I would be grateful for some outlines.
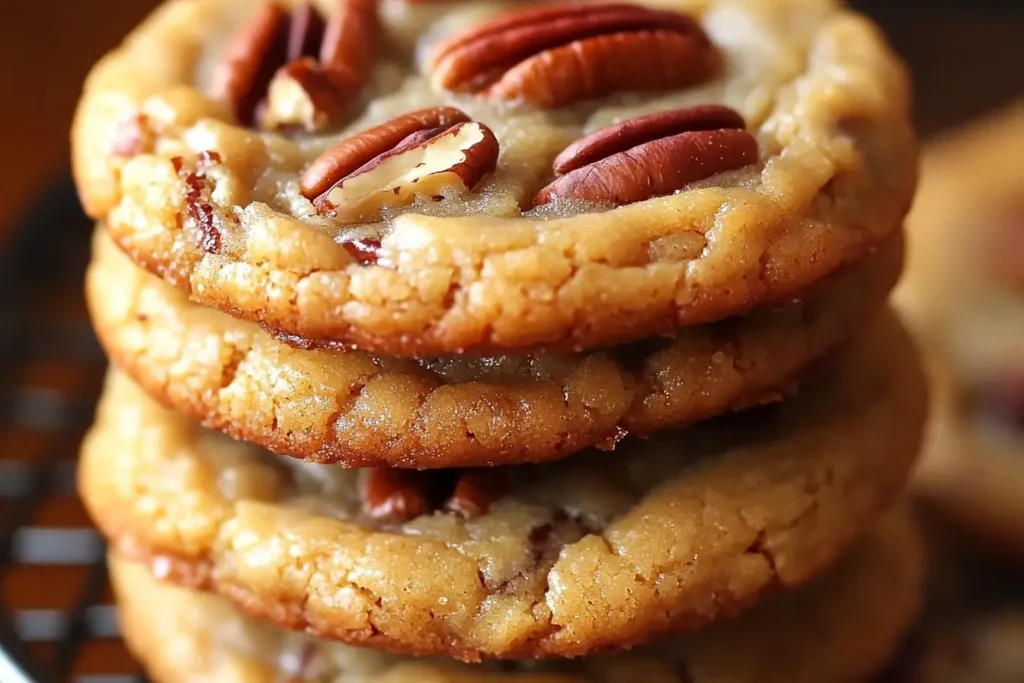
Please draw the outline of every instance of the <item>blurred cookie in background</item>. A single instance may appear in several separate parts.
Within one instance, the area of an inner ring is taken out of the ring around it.
[[[1024,100],[931,144],[924,156],[921,188],[909,221],[908,270],[896,294],[897,303],[917,333],[933,368],[933,414],[926,452],[918,476],[918,492],[990,549],[1024,560]]]
[[[882,678],[883,683],[1018,683],[1024,675],[1024,649],[1020,646],[1024,640],[1024,606],[1014,609],[974,616],[965,622],[945,624],[911,642],[908,658],[892,671],[889,678]]]
[[[873,683],[1018,683],[1024,680],[1024,581],[1018,565],[1002,559],[971,553],[969,536],[952,528],[932,510],[921,510],[919,517],[929,550],[929,575],[926,606],[913,631],[884,675]]]

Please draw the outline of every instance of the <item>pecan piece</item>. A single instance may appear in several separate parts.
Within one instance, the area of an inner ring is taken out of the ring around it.
[[[388,522],[402,522],[430,512],[432,508],[429,493],[425,485],[428,474],[415,471],[386,468],[372,468],[366,471],[362,480],[361,495],[363,513],[373,519]]]
[[[200,233],[199,243],[201,248],[208,253],[215,254],[220,253],[222,242],[222,235],[215,215],[212,198],[213,187],[206,173],[210,168],[222,162],[221,156],[216,151],[201,151],[197,156],[194,170],[188,171],[185,167],[183,158],[177,157],[172,158],[171,162],[179,176],[184,181],[186,189],[185,197],[187,211]]]
[[[408,113],[392,119],[347,139],[319,157],[304,173],[301,179],[301,192],[311,200],[323,193],[340,178],[352,173],[369,160],[392,149],[408,136],[418,131],[439,127],[449,127],[457,123],[470,121],[469,117],[460,110],[448,106]]]
[[[470,120],[463,112],[453,108],[441,107],[402,115],[345,140],[315,161],[301,178],[302,193],[313,202],[319,213],[354,222],[379,220],[382,210],[408,205],[421,195],[439,197],[451,192],[470,191],[488,174],[495,169],[499,151],[498,143],[492,131],[484,125]]]
[[[723,172],[755,163],[759,157],[756,139],[745,130],[742,116],[725,107],[705,106],[653,114],[625,121],[582,138],[565,149],[554,161],[554,170],[559,177],[535,195],[535,206],[559,199],[577,199],[600,204],[622,205],[673,193],[689,184]]]
[[[500,495],[504,488],[504,481],[493,472],[485,470],[475,470],[462,473],[457,482],[452,493],[445,503],[445,509],[468,518],[478,517],[486,513],[490,506]]]
[[[619,91],[649,91],[682,87],[710,77],[717,64],[716,54],[701,27],[689,16],[632,5],[617,4],[573,4],[522,10],[505,15],[441,42],[426,61],[436,88],[471,93],[494,99],[525,102],[542,107],[553,108]]]
[[[402,523],[440,509],[455,513],[467,518],[473,518],[485,514],[491,505],[500,495],[504,484],[497,474],[487,471],[417,471],[382,468],[373,468],[366,471],[362,480],[361,496],[363,513],[371,518],[388,523]]]
[[[276,3],[264,4],[238,33],[215,72],[210,96],[229,102],[237,119],[248,125],[255,123],[266,129],[301,127],[308,131],[320,130],[338,122],[368,78],[371,66],[373,42],[377,27],[376,0],[339,0],[336,11],[327,24],[313,5],[307,2],[298,6],[289,14]]]

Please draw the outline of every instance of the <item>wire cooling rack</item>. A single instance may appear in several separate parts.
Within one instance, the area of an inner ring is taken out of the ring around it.
[[[140,669],[121,644],[107,580],[103,542],[91,526],[74,488],[75,460],[80,439],[90,423],[106,363],[89,327],[81,291],[92,227],[78,205],[70,178],[64,178],[35,205],[34,212],[0,242],[0,649],[0,680],[4,683],[46,683],[62,681],[81,683],[126,683],[141,680]]]

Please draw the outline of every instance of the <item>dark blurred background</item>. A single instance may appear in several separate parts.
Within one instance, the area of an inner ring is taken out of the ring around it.
[[[67,165],[67,133],[80,86],[91,64],[157,4],[157,0],[0,0],[0,123],[6,154],[0,169],[0,226],[9,224],[14,217],[30,208],[34,197]],[[876,17],[912,66],[918,83],[917,113],[922,132],[925,136],[1024,94],[1024,0],[867,0],[852,3]]]

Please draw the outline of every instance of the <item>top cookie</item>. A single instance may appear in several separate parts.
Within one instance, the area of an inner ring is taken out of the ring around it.
[[[195,300],[257,322],[294,343],[361,347],[396,356],[502,351],[544,346],[584,349],[717,319],[790,294],[869,252],[900,224],[914,186],[915,144],[908,124],[905,73],[872,24],[829,0],[665,0],[656,8],[630,4],[415,3],[409,0],[320,0],[312,6],[244,0],[171,0],[94,69],[86,87],[73,132],[75,172],[89,214],[106,220],[113,238],[135,261],[188,290]]]

